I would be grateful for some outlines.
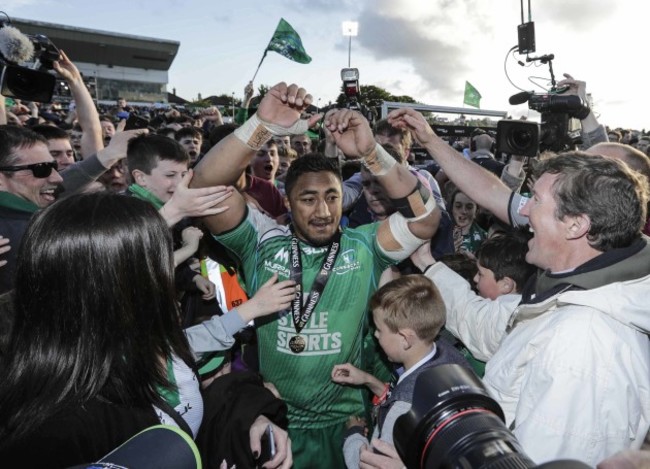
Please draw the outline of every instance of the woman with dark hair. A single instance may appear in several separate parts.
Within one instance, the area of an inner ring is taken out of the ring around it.
[[[238,422],[224,421],[213,409],[222,406],[219,394],[230,391],[222,382],[202,394],[195,374],[193,357],[179,323],[179,312],[174,294],[172,245],[169,229],[154,207],[138,199],[102,193],[74,196],[55,204],[33,217],[19,252],[13,308],[15,321],[2,363],[3,379],[0,385],[0,465],[10,460],[22,467],[64,467],[96,460],[144,428],[161,423],[177,425],[200,441],[213,441],[213,447],[200,449],[213,453],[219,439],[244,446],[238,450],[253,463],[252,453],[260,449],[259,439],[268,425],[272,425],[282,456],[267,467],[289,467],[291,463],[290,446],[284,431],[261,414],[282,422],[284,405],[254,380],[230,379],[242,400],[231,401],[232,407],[245,409]],[[204,413],[209,416],[210,428],[203,425]],[[225,428],[237,435],[226,434]]]

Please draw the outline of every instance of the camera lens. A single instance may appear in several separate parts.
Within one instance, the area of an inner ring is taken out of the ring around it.
[[[522,152],[533,144],[535,139],[531,132],[525,129],[521,130],[513,129],[512,133],[509,136],[508,142],[512,148],[518,151]]]
[[[455,364],[438,366],[422,371],[416,382],[410,411],[397,419],[393,433],[393,438],[400,457],[408,469],[523,469],[537,467],[523,452],[516,438],[503,423],[503,414],[498,404],[488,394],[480,379],[469,370]],[[589,467],[577,461],[554,461],[543,466],[547,469],[585,469]]]

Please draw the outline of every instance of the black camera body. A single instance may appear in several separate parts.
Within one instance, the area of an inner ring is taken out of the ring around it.
[[[497,152],[533,157],[544,151],[562,152],[570,149],[579,142],[580,136],[579,126],[573,126],[573,119],[585,119],[591,110],[580,97],[573,95],[564,96],[556,93],[538,94],[523,92],[510,98],[510,104],[521,104],[527,101],[529,109],[535,110],[541,114],[541,124],[531,122],[510,120],[499,121],[497,128]]]
[[[360,87],[359,84],[359,70],[356,68],[343,68],[341,71],[341,79],[343,83],[342,92],[343,99],[339,98],[336,103],[321,108],[320,111],[325,114],[332,109],[348,109],[360,112],[372,125],[376,121],[377,114],[375,110],[364,104],[359,102]]]
[[[435,366],[422,372],[416,382],[410,411],[398,418],[394,426],[393,437],[397,451],[408,469],[494,469],[498,468],[521,469],[531,468],[562,469],[588,469],[587,465],[577,461],[553,461],[537,467],[524,453],[519,443],[503,422],[503,413],[497,402],[491,398],[481,381],[473,372],[456,364]]]
[[[13,98],[44,103],[51,102],[56,84],[56,76],[49,71],[53,70],[53,62],[58,60],[60,52],[50,39],[41,34],[33,35],[22,34],[16,28],[5,28],[7,23],[0,23],[0,33],[4,30],[5,34],[0,34],[0,48],[0,64],[0,91],[3,96]],[[20,65],[19,59],[25,59],[26,54],[33,61],[33,65],[29,67]]]

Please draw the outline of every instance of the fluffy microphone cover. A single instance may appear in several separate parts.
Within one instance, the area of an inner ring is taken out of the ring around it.
[[[34,47],[30,39],[22,33],[17,28],[10,26],[7,26],[0,28],[0,53],[7,61],[19,64],[31,60],[34,54]]]

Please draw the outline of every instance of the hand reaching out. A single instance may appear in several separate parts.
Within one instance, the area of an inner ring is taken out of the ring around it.
[[[243,320],[247,322],[253,319],[287,309],[291,304],[296,292],[296,283],[292,280],[287,280],[279,282],[277,273],[275,273],[265,284],[261,286],[252,298],[238,307],[237,310]]]
[[[331,375],[332,381],[338,384],[355,385],[363,385],[367,383],[367,373],[361,370],[349,363],[335,365],[332,370]]]
[[[221,204],[231,196],[234,190],[231,186],[215,186],[200,188],[189,188],[189,184],[192,178],[193,174],[191,169],[184,177],[177,187],[173,195],[161,210],[161,213],[171,227],[185,217],[201,217],[211,215],[215,215],[226,211],[229,207]]]
[[[365,385],[378,397],[382,397],[385,391],[385,384],[377,378],[372,375],[357,368],[349,363],[335,365],[332,370],[331,375],[332,381],[338,384],[345,385]]]

